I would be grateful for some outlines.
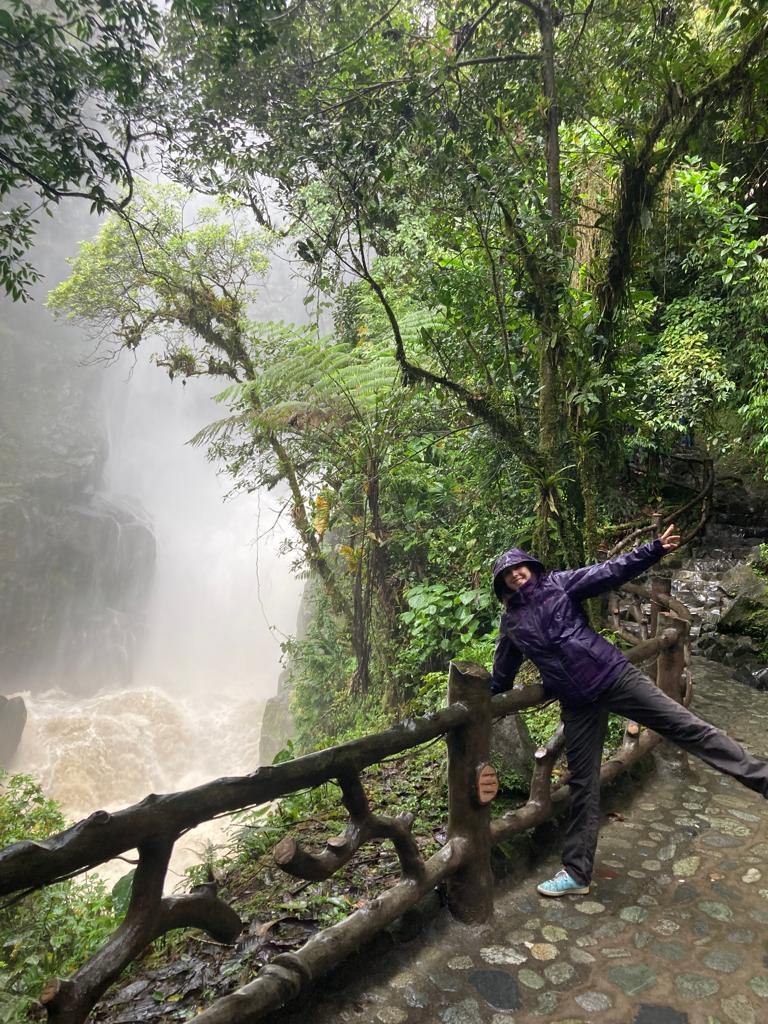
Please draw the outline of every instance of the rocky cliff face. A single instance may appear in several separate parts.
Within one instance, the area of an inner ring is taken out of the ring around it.
[[[108,448],[101,393],[103,370],[79,364],[80,344],[71,331],[54,323],[38,303],[14,304],[4,299],[4,322],[0,330],[0,691],[58,686],[70,692],[86,692],[130,678],[133,656],[141,634],[143,609],[154,571],[155,543],[150,523],[140,507],[104,492],[104,472]]]
[[[280,673],[278,680],[277,694],[266,701],[262,721],[259,748],[259,765],[271,765],[275,757],[295,735],[295,727],[290,705],[292,690],[290,667],[286,666]],[[296,633],[297,639],[301,639],[306,635],[306,631],[312,616],[312,604],[320,586],[316,577],[310,576],[305,586],[297,614]]]

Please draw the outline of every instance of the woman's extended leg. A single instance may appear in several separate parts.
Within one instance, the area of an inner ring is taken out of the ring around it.
[[[699,718],[664,693],[641,671],[630,664],[611,686],[600,696],[600,702],[613,711],[653,730],[716,769],[735,778],[749,788],[768,798],[768,761],[756,757],[748,753],[734,740],[721,730]]]
[[[582,885],[588,885],[591,879],[599,828],[600,798],[599,771],[608,718],[608,708],[602,701],[578,709],[563,707],[562,714],[564,726],[567,759],[570,776],[571,810],[563,852],[563,864],[570,876]]]

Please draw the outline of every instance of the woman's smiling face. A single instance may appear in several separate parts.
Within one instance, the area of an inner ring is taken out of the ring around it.
[[[504,582],[509,589],[514,591],[518,589],[526,583],[532,578],[533,573],[529,566],[521,564],[509,568],[504,572],[503,577]]]

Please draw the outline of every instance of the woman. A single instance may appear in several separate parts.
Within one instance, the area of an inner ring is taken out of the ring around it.
[[[541,562],[519,548],[504,553],[494,564],[494,591],[504,605],[490,688],[495,695],[510,689],[524,656],[530,658],[540,671],[546,694],[561,701],[572,804],[563,854],[563,869],[536,887],[543,896],[589,893],[599,826],[599,773],[609,711],[647,727],[768,798],[768,763],[752,756],[726,734],[700,719],[661,691],[614,646],[589,628],[579,602],[615,588],[643,573],[680,544],[672,524],[659,538],[629,553],[596,565],[571,570],[546,572]]]

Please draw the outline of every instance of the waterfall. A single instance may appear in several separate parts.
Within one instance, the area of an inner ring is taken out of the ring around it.
[[[276,692],[282,637],[294,631],[301,585],[290,573],[290,559],[279,555],[282,524],[269,533],[281,503],[280,494],[240,494],[224,501],[231,484],[188,440],[203,426],[222,415],[212,382],[173,383],[143,354],[108,367],[81,365],[88,346],[73,329],[53,322],[41,303],[48,289],[67,274],[64,257],[73,255],[75,240],[92,236],[98,225],[75,206],[63,207],[37,254],[47,277],[30,304],[7,304],[6,337],[13,342],[1,357],[0,465],[6,484],[0,495],[0,620],[1,692],[24,696],[29,719],[9,770],[32,773],[74,820],[98,808],[115,809],[154,793],[185,788],[217,776],[252,771],[257,765],[263,703]],[[265,308],[279,305],[286,319],[302,310],[300,289],[279,265],[264,283]]]

